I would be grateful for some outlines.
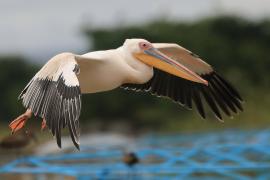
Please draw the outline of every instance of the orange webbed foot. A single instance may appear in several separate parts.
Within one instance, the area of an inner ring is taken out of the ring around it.
[[[10,129],[11,127],[11,132],[12,134],[16,132],[25,126],[26,122],[31,116],[32,113],[31,110],[27,110],[26,112],[18,117],[9,124]]]
[[[45,118],[43,118],[41,126],[41,130],[43,131],[46,127],[46,122]]]

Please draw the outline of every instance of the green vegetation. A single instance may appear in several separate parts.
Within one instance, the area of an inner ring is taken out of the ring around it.
[[[268,91],[270,87],[270,63],[268,55],[270,44],[270,21],[253,22],[243,19],[235,17],[217,17],[202,20],[195,22],[171,22],[157,21],[146,25],[129,27],[121,27],[113,29],[84,29],[86,36],[89,40],[89,48],[92,42],[91,50],[95,50],[115,48],[121,45],[126,38],[138,37],[147,39],[152,42],[172,42],[177,43],[198,54],[206,61],[214,66],[217,71],[228,79],[241,93],[246,102],[244,105],[244,112],[232,119],[225,119],[225,123],[221,123],[214,121],[214,117],[209,112],[209,119],[202,121],[196,111],[189,111],[167,100],[154,97],[146,93],[136,93],[120,89],[115,91],[89,95],[84,95],[83,100],[83,108],[81,117],[81,121],[89,119],[88,123],[93,123],[98,120],[108,124],[121,121],[129,122],[134,127],[139,127],[145,129],[174,130],[200,130],[212,128],[232,128],[236,127],[247,128],[270,127],[270,115],[269,111],[270,103],[270,94]],[[35,65],[30,64],[20,58],[13,57],[13,58],[2,57],[0,63],[0,77],[1,89],[0,118],[4,121],[8,121],[22,111],[21,105],[15,99],[37,69]]]
[[[0,119],[3,121],[7,121],[9,120],[18,114],[18,112],[22,112],[23,110],[21,103],[18,103],[17,98],[19,95],[22,89],[32,77],[35,73],[36,72],[38,67],[36,65],[28,63],[25,59],[18,57],[14,56],[12,57],[1,57],[0,64],[0,78],[1,90],[0,97],[1,101],[0,106]]]

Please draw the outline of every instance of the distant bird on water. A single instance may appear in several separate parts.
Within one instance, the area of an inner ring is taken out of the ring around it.
[[[7,136],[2,139],[1,139],[0,143],[0,147],[3,149],[19,149],[24,148],[30,144],[32,140],[36,141],[37,140],[35,134],[34,134],[31,132],[27,131],[23,131],[22,133],[14,135],[15,134]]]
[[[139,163],[139,159],[135,153],[133,152],[128,152],[130,153],[125,153],[122,159],[123,163],[130,167],[131,167]]]
[[[167,97],[191,110],[193,101],[200,115],[205,119],[206,116],[202,101],[203,97],[218,119],[222,119],[221,111],[231,117],[233,113],[237,113],[243,110],[241,105],[242,99],[236,89],[217,73],[212,67],[190,51],[176,44],[166,43],[152,43],[143,39],[127,39],[122,46],[116,49],[91,52],[83,55],[78,55],[70,53],[66,53],[58,54],[46,63],[29,82],[20,95],[18,99],[22,99],[23,106],[27,109],[25,113],[20,116],[10,123],[10,127],[14,133],[23,127],[32,114],[43,119],[42,127],[47,126],[56,138],[58,146],[61,147],[61,129],[67,126],[74,144],[79,150],[79,120],[81,109],[81,94],[94,93],[112,90],[118,87],[139,91],[146,91],[157,96]]]

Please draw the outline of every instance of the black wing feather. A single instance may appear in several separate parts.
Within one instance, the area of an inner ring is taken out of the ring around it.
[[[214,71],[204,75],[201,75],[201,77],[208,81],[209,85],[207,86],[194,82],[189,81],[169,74],[154,68],[154,75],[151,80],[144,84],[125,84],[121,86],[126,89],[141,91],[146,89],[155,95],[168,97],[177,102],[190,109],[192,108],[192,101],[193,101],[200,115],[204,118],[206,117],[205,112],[202,101],[202,96],[218,119],[222,119],[221,111],[225,113],[226,115],[231,116],[231,111],[235,113],[239,111],[244,111],[241,104],[243,100],[242,98],[235,88],[223,78]]]
[[[81,108],[81,92],[79,86],[66,86],[64,78],[61,74],[56,82],[51,79],[42,79],[36,78],[30,81],[30,82],[22,92],[19,97],[19,99],[23,99],[23,104],[26,108],[31,109],[34,114],[46,119],[46,124],[56,138],[57,143],[60,148],[61,146],[61,129],[68,125],[68,126],[72,140],[75,146],[79,149],[78,136],[79,138],[79,119]]]
[[[198,111],[200,115],[204,118],[206,118],[205,112],[203,106],[200,95],[200,91],[196,89],[198,88],[197,87],[193,87],[195,88],[192,92],[192,97]]]

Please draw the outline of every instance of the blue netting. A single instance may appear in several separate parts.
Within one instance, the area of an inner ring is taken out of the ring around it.
[[[184,134],[145,136],[139,139],[137,145],[135,152],[141,160],[140,164],[130,168],[123,164],[121,160],[123,154],[122,147],[82,147],[80,152],[46,156],[34,156],[18,159],[5,165],[0,168],[0,173],[23,173],[40,174],[49,173],[66,175],[75,177],[82,180],[87,179],[185,179],[270,179],[270,131],[265,130],[263,131],[233,131],[219,132],[204,134]]]

